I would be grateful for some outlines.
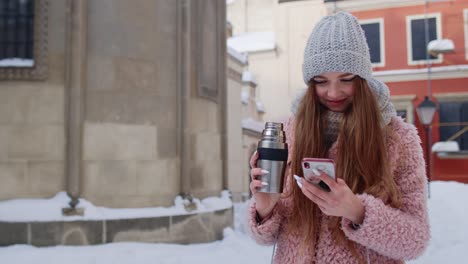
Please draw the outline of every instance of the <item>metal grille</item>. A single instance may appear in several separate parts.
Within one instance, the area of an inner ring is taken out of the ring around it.
[[[33,59],[34,23],[34,0],[0,0],[0,59],[10,58]]]

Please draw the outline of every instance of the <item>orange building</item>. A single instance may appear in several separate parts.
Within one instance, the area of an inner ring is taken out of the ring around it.
[[[468,183],[468,0],[435,1],[343,1],[327,4],[332,11],[346,10],[354,14],[359,20],[366,34],[374,67],[375,77],[386,82],[390,88],[393,101],[400,115],[404,115],[408,121],[414,124],[419,130],[425,154],[428,146],[435,142],[451,139],[458,142],[460,151],[452,152],[435,152],[430,155],[431,175],[431,180],[453,180]],[[416,113],[416,108],[424,99],[428,95],[437,104],[438,108],[433,120],[432,126],[427,134]],[[448,53],[433,53],[426,58],[428,41],[446,39],[452,40],[454,46],[453,52]],[[462,129],[466,129],[464,133],[460,133]]]

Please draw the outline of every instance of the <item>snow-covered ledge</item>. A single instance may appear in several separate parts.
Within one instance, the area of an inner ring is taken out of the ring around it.
[[[432,147],[432,152],[437,153],[437,157],[441,159],[468,159],[468,151],[460,151],[459,147],[458,142],[454,141],[443,141],[441,142],[436,142]]]
[[[157,243],[204,243],[222,239],[224,228],[233,226],[233,205],[228,191],[223,191],[219,197],[211,197],[200,200],[194,198],[193,202],[197,204],[197,209],[193,211],[186,211],[184,204],[188,202],[180,197],[176,197],[173,207],[140,208],[106,208],[96,206],[84,199],[80,199],[78,206],[84,209],[84,216],[62,216],[61,208],[66,207],[69,199],[65,192],[61,192],[51,199],[20,199],[0,201],[0,246],[4,246],[16,244],[29,244],[37,246],[70,245],[85,245],[127,241]]]
[[[33,67],[34,65],[34,60],[30,59],[12,58],[8,58],[10,59],[1,59],[0,62],[0,67]]]

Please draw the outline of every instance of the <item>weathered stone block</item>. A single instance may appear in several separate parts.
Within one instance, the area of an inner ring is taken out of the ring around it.
[[[105,160],[152,160],[156,159],[156,127],[147,125],[135,125],[113,124],[107,123],[103,124],[91,123],[86,123],[84,127],[84,148],[83,152],[84,160],[92,161]]]
[[[220,190],[222,189],[222,178],[223,180],[222,171],[222,163],[219,159],[219,161],[197,161],[191,169],[191,173],[192,193],[197,197],[205,197],[214,195],[218,195]]]
[[[105,196],[119,196],[132,195],[136,194],[136,163],[133,161],[101,161],[97,162],[85,162],[83,182],[83,193],[94,202],[93,197],[98,196],[104,197]],[[103,205],[101,202],[97,204]]]
[[[28,108],[26,120],[28,123],[41,124],[64,124],[64,94],[63,87],[51,86],[45,87],[39,87],[43,89],[30,94],[30,98],[28,104]]]
[[[8,159],[8,141],[9,143],[8,131],[7,131],[9,126],[5,125],[0,125],[0,162],[9,160]]]
[[[190,101],[190,105],[188,125],[192,130],[194,132],[212,132],[219,133],[221,126],[220,108],[219,104],[213,102],[205,99],[195,98]]]
[[[63,126],[59,125],[15,125],[9,127],[7,137],[9,138],[8,149],[8,158],[12,159],[29,160],[64,160],[64,142],[65,132]]]
[[[101,91],[91,92],[86,102],[87,114],[87,121],[97,123],[122,123],[129,124],[152,125],[157,124],[164,127],[175,127],[176,109],[176,97],[160,97],[158,93],[154,91],[140,91],[120,90],[111,92],[105,91]]]
[[[186,244],[193,243],[206,243],[215,240],[219,240],[223,238],[223,232],[224,228],[233,226],[233,208],[212,212],[197,214],[173,216],[170,231],[171,236],[174,242]]]
[[[19,87],[12,85],[14,84],[10,85],[6,84],[2,85],[2,89],[0,89],[0,124],[4,125],[25,122],[27,114],[29,100],[28,93],[24,87]]]
[[[34,195],[39,195],[43,197],[53,196],[60,191],[64,190],[65,188],[64,163],[60,161],[36,161],[38,162],[33,161],[27,163],[28,171],[28,192]]]
[[[27,229],[27,223],[2,222],[0,222],[0,246],[6,246],[16,244],[27,244],[28,240]]]
[[[116,90],[115,83],[115,75],[112,60],[105,56],[99,56],[98,54],[94,54],[91,56],[89,56],[88,62],[87,73],[88,79],[87,88],[87,92],[93,94],[94,91],[109,91]],[[89,96],[86,100],[91,100],[94,96]]]
[[[132,91],[139,90],[156,90],[156,80],[158,77],[158,65],[152,62],[141,60],[127,58],[121,57],[114,57],[115,76],[116,78],[115,82],[119,90],[128,90]],[[144,33],[139,36],[143,37]]]
[[[211,223],[197,214],[193,214],[189,215],[181,215],[172,217],[172,222],[170,228],[170,233],[172,240],[176,243],[188,244],[193,243],[205,243],[214,240],[216,236],[211,227]]]
[[[27,181],[27,167],[26,162],[4,162],[0,164],[0,200],[7,199],[16,198],[20,195],[26,193]]]
[[[103,243],[102,235],[103,229],[102,221],[74,221],[72,222],[35,222],[31,223],[31,244],[37,246],[67,245],[90,245]]]
[[[107,242],[137,241],[142,242],[170,242],[171,240],[169,236],[169,225],[170,221],[169,217],[159,217],[155,218],[128,219],[112,220],[106,221],[106,234]]]
[[[0,222],[0,246],[6,246],[14,244],[25,244],[30,243],[35,246],[74,245],[92,245],[96,244],[127,241],[128,242],[169,243],[197,243],[210,242],[215,240],[222,239],[224,227],[232,227],[233,221],[233,208],[228,209],[198,214],[171,216],[150,217],[135,219],[122,219],[95,221],[45,222],[18,223]]]
[[[49,71],[49,76],[47,80],[47,85],[51,85],[51,84],[59,86],[62,89],[64,89],[65,75],[65,68],[66,70],[65,64],[64,53],[59,51],[55,52],[49,52],[49,67],[48,65]],[[65,37],[57,33],[56,38],[60,38],[59,43],[64,41]],[[54,45],[59,44],[55,42],[49,41],[48,45]],[[56,24],[65,25],[59,22]],[[51,32],[50,27],[48,32]]]
[[[158,156],[162,159],[172,159],[177,157],[177,140],[178,132],[176,128],[165,128],[161,126],[160,128],[158,125],[157,130],[157,144]]]
[[[40,85],[33,87],[25,85],[15,85],[3,87],[0,91],[0,124],[38,124],[42,125],[47,124],[52,124],[63,123],[63,104],[64,96],[62,87],[50,85]]]
[[[180,186],[180,181],[177,169],[177,160],[161,160],[159,161],[155,161],[139,162],[137,165],[136,179],[137,189],[137,193],[141,195],[150,195],[154,194],[163,195],[172,195],[176,194]]]
[[[191,156],[192,160],[199,161],[205,161],[209,160],[213,161],[215,160],[219,161],[221,158],[221,138],[219,134],[211,132],[201,132],[192,135]]]

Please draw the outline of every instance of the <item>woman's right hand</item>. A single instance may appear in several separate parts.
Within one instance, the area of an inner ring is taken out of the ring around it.
[[[253,195],[256,202],[256,209],[259,215],[262,219],[268,215],[273,209],[280,198],[280,193],[269,193],[259,192],[259,189],[263,188],[265,183],[260,180],[261,176],[268,172],[262,171],[262,168],[257,168],[256,164],[259,157],[257,150],[250,158],[250,167],[251,165],[250,175],[252,180],[250,184],[250,189]]]

